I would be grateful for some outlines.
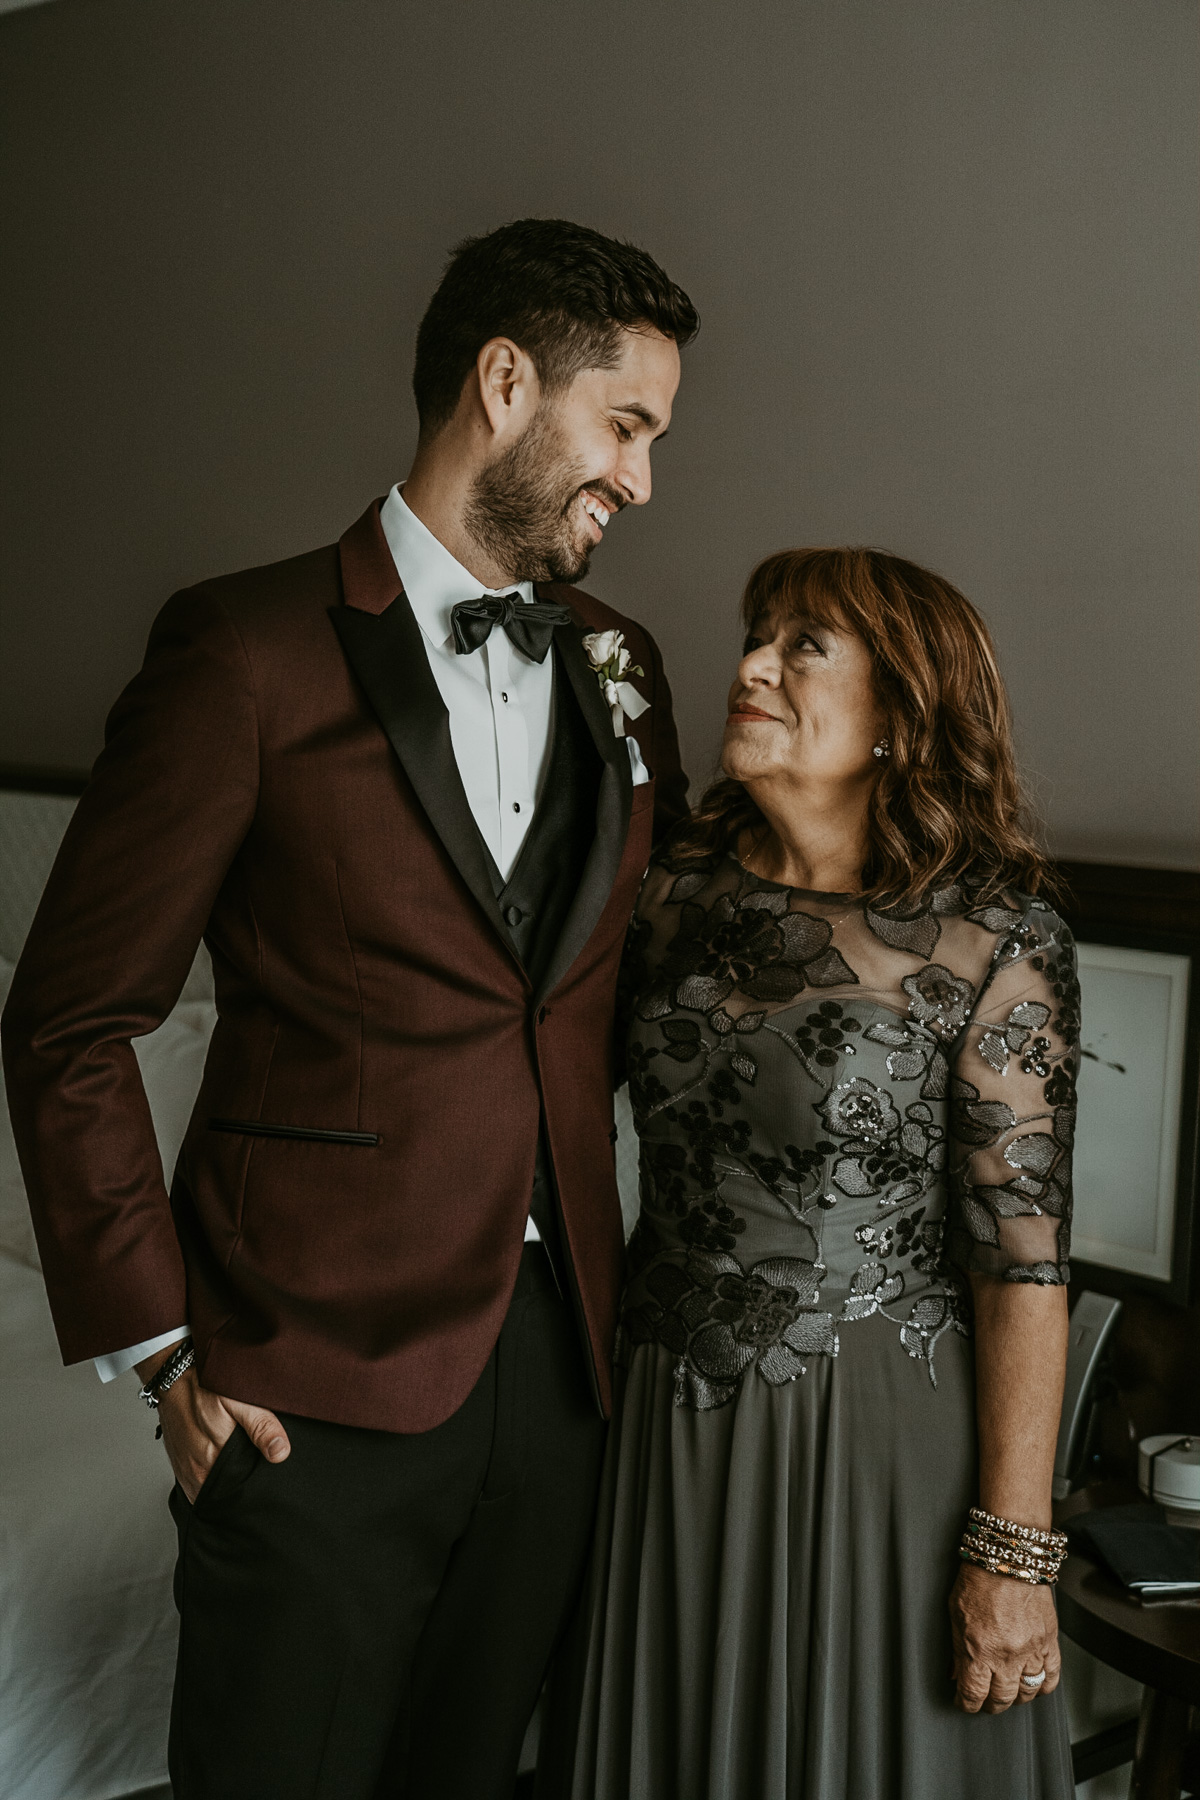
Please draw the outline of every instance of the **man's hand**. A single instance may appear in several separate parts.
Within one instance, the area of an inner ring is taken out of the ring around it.
[[[1059,1683],[1061,1657],[1058,1642],[1056,1613],[1050,1588],[1044,1584],[1034,1585],[969,1565],[962,1565],[950,1599],[954,1647],[954,1677],[957,1686],[956,1705],[964,1711],[998,1713],[1053,1691]],[[1033,1688],[1022,1686],[1021,1677],[1045,1671],[1045,1680]]]
[[[210,1392],[200,1385],[193,1367],[177,1380],[160,1399],[158,1411],[165,1449],[177,1480],[190,1504],[194,1502],[217,1456],[238,1424],[269,1462],[279,1463],[290,1455],[290,1442],[279,1420],[268,1410]],[[143,1383],[173,1355],[175,1345],[138,1364],[138,1373]]]

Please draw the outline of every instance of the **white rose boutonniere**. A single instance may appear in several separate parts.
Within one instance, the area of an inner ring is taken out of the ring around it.
[[[620,629],[584,635],[583,646],[612,714],[614,733],[619,738],[625,737],[625,721],[638,719],[649,707],[649,703],[625,677],[629,674],[645,675],[640,665],[633,665]]]

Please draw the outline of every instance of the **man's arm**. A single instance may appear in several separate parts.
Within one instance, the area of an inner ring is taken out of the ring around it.
[[[118,701],[109,719],[105,747],[65,837],[16,972],[3,1022],[4,1060],[13,1125],[64,1361],[72,1362],[152,1340],[187,1318],[186,1282],[149,1109],[131,1040],[159,1026],[180,993],[219,889],[253,818],[258,790],[257,714],[251,672],[240,634],[220,604],[201,589],[174,597],[154,623],[143,668]]]
[[[190,1327],[183,1325],[168,1330],[138,1344],[93,1358],[94,1366],[101,1381],[106,1384],[144,1362],[157,1361],[157,1353],[171,1348],[190,1335]]]

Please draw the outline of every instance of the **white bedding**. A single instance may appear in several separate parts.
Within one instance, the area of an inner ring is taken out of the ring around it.
[[[165,1504],[172,1479],[149,1413],[138,1401],[134,1376],[103,1387],[90,1364],[61,1368],[40,1273],[0,1254],[0,1777],[4,1800],[107,1800],[162,1781],[177,1629],[171,1594],[175,1536]]]
[[[7,1113],[0,1105],[0,1797],[4,1800],[111,1800],[163,1782],[177,1627],[171,1589],[176,1540],[166,1505],[172,1475],[132,1372],[105,1387],[90,1362],[64,1370],[55,1341]],[[176,1010],[160,1030],[137,1045],[165,1168],[172,1168],[198,1085],[214,1016],[206,957],[201,957]],[[0,1000],[73,803],[55,798],[0,793]]]

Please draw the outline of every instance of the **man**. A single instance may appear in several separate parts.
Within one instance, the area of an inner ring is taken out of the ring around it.
[[[105,748],[65,840],[11,990],[4,1044],[12,1111],[64,1359],[98,1358],[104,1375],[137,1364],[174,1470],[181,1633],[169,1756],[181,1800],[508,1798],[531,1709],[582,1577],[601,1451],[622,1243],[611,1146],[612,1017],[620,944],[652,842],[686,807],[670,699],[657,647],[638,625],[573,588],[614,514],[650,499],[650,447],[666,430],[695,310],[644,253],[567,222],[525,220],[458,249],[420,327],[414,378],[421,433],[411,475],[329,547],[176,594],[154,623],[144,667],[113,709]],[[219,1019],[169,1203],[132,1047],[174,1004],[202,935],[213,956]]]

